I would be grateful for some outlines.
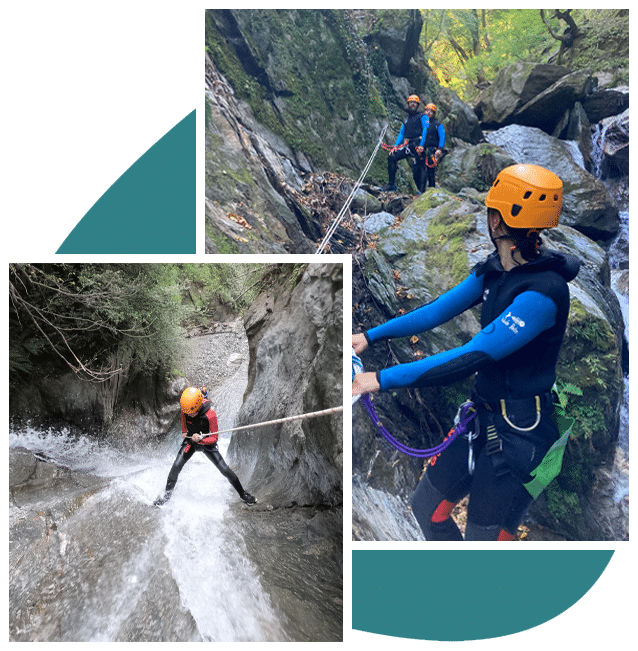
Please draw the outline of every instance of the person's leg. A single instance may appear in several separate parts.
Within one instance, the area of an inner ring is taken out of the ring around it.
[[[466,438],[459,437],[427,469],[414,492],[411,503],[413,512],[427,540],[463,540],[462,536],[458,527],[451,516],[451,512],[458,502],[469,492],[472,478],[468,471],[468,443]]]
[[[413,178],[418,192],[422,194],[425,190],[426,180],[426,167],[424,163],[424,158],[416,156],[414,160],[413,167]]]
[[[492,461],[483,449],[477,460],[474,481],[472,485],[468,507],[465,540],[478,541],[513,540],[520,522],[525,511],[532,502],[531,496],[516,477],[510,471],[498,477]]]
[[[508,424],[499,413],[493,416],[493,422],[502,444],[502,451],[493,456],[487,455],[487,449],[483,448],[477,458],[475,476],[469,499],[465,540],[480,541],[513,540],[523,516],[534,499],[523,485],[532,479],[531,472],[538,467],[547,452],[559,435],[553,415],[553,408],[550,404],[543,409],[542,419],[534,426],[537,416],[531,400],[518,405],[508,404],[508,414],[514,423],[518,422],[521,428],[531,428],[524,432]]]
[[[218,449],[216,445],[214,446],[206,447],[202,448],[204,453],[209,459],[226,478],[244,501],[248,503],[254,503],[257,501],[253,496],[246,492],[237,476],[231,468],[227,465]]]
[[[180,448],[168,476],[164,495],[155,500],[154,505],[160,506],[166,503],[171,497],[179,475],[184,465],[191,457],[195,450],[194,445],[186,441],[185,441]]]

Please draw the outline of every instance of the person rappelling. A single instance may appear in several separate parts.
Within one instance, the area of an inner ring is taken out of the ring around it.
[[[563,453],[553,454],[559,443],[565,444],[569,435],[560,431],[555,416],[552,389],[556,380],[556,365],[566,328],[570,303],[568,283],[577,276],[580,264],[575,257],[542,248],[541,231],[558,226],[564,188],[560,177],[539,165],[519,164],[500,171],[486,197],[488,232],[496,250],[475,266],[465,280],[432,302],[352,337],[353,352],[357,355],[381,340],[414,335],[435,328],[476,305],[481,305],[481,331],[463,346],[415,361],[353,376],[352,396],[403,388],[445,385],[474,374],[475,380],[471,404],[476,413],[465,432],[432,459],[417,486],[411,501],[413,512],[427,540],[464,540],[451,514],[458,502],[469,494],[465,540],[513,540],[526,508],[559,471]]]
[[[418,95],[410,95],[407,100],[407,106],[408,116],[403,123],[394,145],[389,149],[388,162],[388,184],[381,190],[385,192],[393,192],[397,190],[395,183],[398,162],[406,158],[413,158],[412,174],[416,187],[420,188],[423,177],[422,169],[423,161],[421,155],[424,151],[425,137],[428,125],[428,118],[423,112],[419,111],[420,99]]]
[[[170,499],[176,484],[179,474],[186,463],[196,451],[201,451],[217,468],[228,480],[244,502],[251,504],[257,503],[255,497],[246,492],[237,476],[224,460],[217,447],[218,435],[217,413],[212,409],[212,404],[207,398],[207,392],[195,387],[189,387],[183,391],[180,399],[181,413],[181,425],[183,441],[168,476],[164,494],[154,501],[154,506],[162,506]]]

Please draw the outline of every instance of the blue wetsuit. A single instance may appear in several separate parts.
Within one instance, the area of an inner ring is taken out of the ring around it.
[[[481,331],[465,345],[416,361],[381,370],[376,374],[382,390],[406,387],[421,387],[447,384],[476,373],[473,401],[478,409],[478,437],[474,443],[476,466],[473,475],[468,469],[468,441],[458,438],[427,470],[416,490],[412,502],[413,511],[428,540],[461,540],[461,535],[450,515],[452,508],[461,498],[470,493],[466,539],[483,540],[507,539],[513,535],[531,498],[523,486],[559,435],[553,416],[552,387],[555,381],[555,368],[569,314],[569,291],[567,283],[578,275],[579,263],[574,257],[544,251],[539,258],[506,272],[502,268],[498,254],[494,253],[473,269],[468,278],[433,302],[366,332],[369,343],[396,337],[410,336],[436,327],[473,306],[481,304]],[[497,433],[500,449],[487,445],[489,427]],[[500,413],[504,407],[507,418]]]
[[[394,187],[398,162],[403,159],[413,157],[412,175],[418,189],[421,183],[422,177],[423,160],[417,155],[416,146],[424,146],[429,119],[425,114],[417,112],[408,116],[402,125],[401,129],[393,147],[398,148],[407,141],[406,146],[397,149],[388,155],[388,188]]]

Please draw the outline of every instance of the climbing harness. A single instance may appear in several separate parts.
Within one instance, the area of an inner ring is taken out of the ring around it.
[[[232,432],[242,430],[289,422],[295,420],[307,419],[327,415],[335,414],[343,411],[343,406],[337,406],[339,407],[330,408],[318,411],[269,421],[238,427],[218,431],[217,434]],[[192,438],[190,435],[183,438]]]
[[[465,432],[469,424],[477,415],[472,402],[466,401],[460,406],[454,421],[454,426],[441,444],[429,449],[416,449],[403,444],[390,434],[381,422],[373,405],[370,394],[366,393],[360,396],[363,405],[370,418],[386,441],[402,453],[415,458],[423,458],[436,457],[446,449],[457,437]],[[360,359],[355,353],[353,348],[352,354],[353,368],[353,381],[355,375],[363,372],[363,365]],[[357,400],[353,397],[353,404]]]
[[[383,138],[388,127],[387,124],[382,130],[375,148],[368,162],[354,186],[344,205],[335,219],[327,231],[315,254],[322,254],[327,246],[330,239],[343,219],[356,193],[360,187],[365,177],[368,172],[377,153],[382,144]]]

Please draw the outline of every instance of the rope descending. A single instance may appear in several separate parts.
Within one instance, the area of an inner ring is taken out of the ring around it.
[[[343,219],[354,197],[370,168],[380,146],[388,126],[387,124],[381,132],[376,146],[368,162],[354,186],[344,205],[335,219],[328,229],[315,254],[319,254],[323,253],[330,239]]]
[[[319,411],[288,417],[278,419],[244,426],[237,427],[216,432],[218,434],[231,432],[270,425],[278,424],[295,420],[311,418],[334,414],[343,411],[343,406],[337,406],[339,407],[330,408]],[[184,437],[188,439],[192,437]]]

